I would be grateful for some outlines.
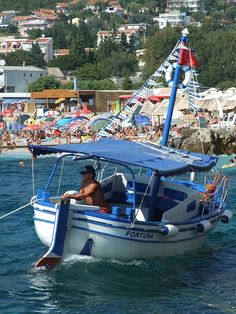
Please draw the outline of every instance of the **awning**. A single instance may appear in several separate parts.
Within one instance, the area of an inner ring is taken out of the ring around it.
[[[58,104],[66,100],[64,99],[66,98],[60,98],[56,100],[55,103],[56,104]]]
[[[65,144],[53,146],[45,146],[29,145],[31,152],[35,155],[42,155],[54,153],[64,153],[81,154],[93,159],[103,158],[104,160],[111,161],[115,161],[120,163],[132,165],[153,170],[157,172],[161,176],[167,176],[185,173],[191,171],[198,172],[211,170],[209,169],[216,165],[217,157],[181,150],[179,150],[157,145],[153,143],[141,143],[121,140],[109,139],[101,139],[101,140],[93,142],[77,144]]]

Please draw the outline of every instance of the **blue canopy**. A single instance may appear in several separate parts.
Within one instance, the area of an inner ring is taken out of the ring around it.
[[[217,157],[214,157],[202,154],[181,150],[174,149],[151,143],[134,142],[114,139],[100,139],[99,141],[77,144],[67,144],[52,146],[45,146],[29,145],[31,152],[35,155],[43,155],[55,153],[70,153],[77,154],[75,153],[83,154],[88,157],[94,159],[100,158],[109,161],[116,161],[120,163],[132,165],[150,169],[157,172],[159,175],[164,176],[174,175],[184,173],[191,171],[198,172],[207,171],[216,165]]]

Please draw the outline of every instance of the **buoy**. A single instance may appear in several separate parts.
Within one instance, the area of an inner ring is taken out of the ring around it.
[[[168,237],[176,236],[177,235],[179,230],[178,229],[175,225],[167,224],[169,225],[163,225],[165,226],[161,227],[161,234]]]
[[[228,210],[225,210],[221,216],[221,222],[226,223],[227,223],[232,219],[233,215],[232,211]]]
[[[206,232],[212,229],[212,225],[210,221],[208,220],[204,220],[200,222],[196,225],[196,230],[201,233]]]
[[[191,68],[188,66],[182,66],[181,69],[184,72],[185,76],[184,80],[183,82],[178,84],[178,88],[185,89],[189,83],[191,78]],[[173,85],[173,77],[174,71],[177,65],[177,63],[174,63],[170,66],[169,66],[165,74],[165,78],[167,83],[169,87],[172,87]]]

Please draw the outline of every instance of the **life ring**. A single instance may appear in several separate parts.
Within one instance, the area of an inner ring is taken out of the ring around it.
[[[185,73],[185,77],[183,82],[178,84],[178,88],[185,89],[189,83],[191,78],[191,68],[188,66],[181,66],[181,70]],[[173,63],[172,65],[168,67],[166,72],[165,74],[165,78],[167,83],[169,87],[172,87],[173,85],[173,78],[174,70],[176,69],[177,63]]]

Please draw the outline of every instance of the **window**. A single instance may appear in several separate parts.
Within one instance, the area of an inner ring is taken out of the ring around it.
[[[187,212],[190,212],[195,210],[196,206],[196,200],[192,201],[192,202],[188,204],[187,208]]]

